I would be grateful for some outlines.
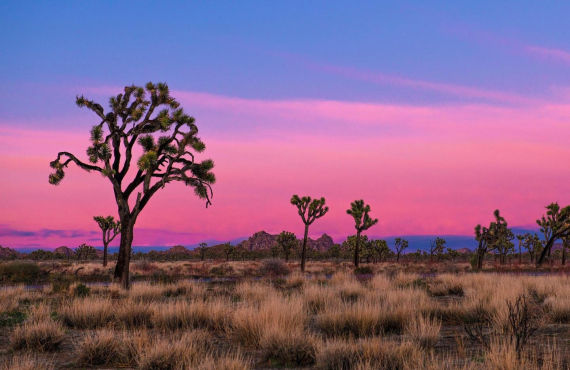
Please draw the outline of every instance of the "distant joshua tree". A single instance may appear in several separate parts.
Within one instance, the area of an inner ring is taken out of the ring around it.
[[[199,252],[200,260],[203,261],[205,260],[207,248],[207,243],[203,242],[201,243],[200,243],[198,248]]]
[[[104,248],[103,251],[103,266],[107,266],[108,260],[108,246],[113,239],[120,233],[120,222],[115,220],[113,216],[109,216],[105,217],[101,216],[94,216],[94,220],[95,220],[102,231],[102,239]]]
[[[231,243],[229,242],[227,242],[223,244],[223,250],[226,257],[226,261],[229,261],[232,256],[234,255],[235,251],[235,246],[231,245]]]
[[[277,237],[276,241],[283,251],[285,257],[285,261],[288,262],[291,251],[294,250],[298,243],[298,241],[294,233],[286,231],[282,231]]]
[[[379,219],[372,219],[369,215],[370,209],[371,211],[370,205],[365,205],[364,200],[356,200],[351,203],[351,208],[347,210],[347,214],[351,215],[355,222],[355,228],[357,232],[356,237],[356,243],[354,253],[354,263],[355,267],[359,267],[359,259],[360,237],[362,232],[368,229],[377,223]]]
[[[478,243],[477,254],[477,265],[476,270],[479,271],[482,269],[483,263],[485,256],[489,250],[496,250],[501,254],[507,248],[512,249],[513,245],[510,241],[514,238],[514,235],[510,229],[508,229],[506,219],[500,215],[500,211],[498,209],[493,212],[495,220],[490,223],[489,227],[483,227],[480,225],[475,226],[475,238]],[[512,245],[509,246],[508,243]]]
[[[194,118],[186,114],[175,99],[171,97],[168,86],[164,83],[153,84],[149,82],[145,87],[130,86],[124,87],[124,92],[113,97],[109,101],[110,110],[105,112],[103,106],[82,96],[76,98],[76,104],[80,107],[86,107],[97,115],[97,122],[91,130],[91,144],[87,149],[89,163],[66,151],[59,152],[50,165],[54,172],[49,175],[49,184],[58,185],[64,177],[67,168],[71,163],[86,171],[97,173],[108,179],[113,189],[121,227],[121,237],[118,258],[114,273],[115,280],[120,280],[123,289],[129,289],[129,267],[134,227],[139,215],[156,192],[173,182],[180,182],[193,189],[197,196],[206,200],[206,206],[211,204],[212,191],[211,186],[216,180],[212,171],[214,164],[212,160],[198,161],[195,157],[195,153],[203,152],[205,145],[197,135],[198,131]],[[141,146],[141,154],[138,160],[133,160],[134,149],[137,144]],[[129,171],[134,163],[136,163],[135,170]]]
[[[395,238],[395,242],[396,258],[397,262],[399,262],[400,257],[403,251],[407,248],[408,248],[409,244],[407,240],[400,238]]]
[[[377,239],[379,240],[370,240],[368,243],[368,248],[370,249],[375,262],[377,261],[382,262],[386,259],[391,252],[386,241],[387,240],[383,240]]]
[[[325,206],[325,200],[324,196],[319,199],[313,199],[309,196],[305,196],[301,198],[296,194],[292,196],[290,201],[292,205],[296,206],[299,214],[305,226],[304,235],[301,253],[301,271],[305,272],[306,254],[306,247],[307,243],[309,226],[317,219],[322,217],[329,211],[329,207]]]
[[[536,263],[538,267],[542,264],[547,255],[550,257],[552,246],[556,240],[566,238],[570,236],[570,205],[562,208],[556,203],[552,203],[546,207],[548,213],[540,219],[536,221],[541,230],[545,236],[544,247]]]
[[[433,257],[435,254],[438,258],[438,262],[440,259],[444,252],[446,243],[445,239],[438,237],[436,237],[436,239],[430,241],[430,262],[433,262]]]
[[[453,263],[458,256],[459,256],[459,252],[457,250],[447,247],[446,249],[447,253],[450,258]]]
[[[537,255],[541,253],[543,247],[542,242],[539,237],[535,234],[525,233],[523,236],[522,247],[528,251],[531,263],[534,263],[537,257]]]

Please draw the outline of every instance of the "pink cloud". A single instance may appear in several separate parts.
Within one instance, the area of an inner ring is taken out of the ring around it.
[[[188,190],[176,183],[157,195],[141,215],[137,226],[141,230],[169,230],[173,232],[137,233],[135,242],[140,245],[151,245],[162,239],[167,243],[193,243],[206,239],[230,240],[263,229],[274,233],[285,229],[301,234],[302,228],[298,217],[288,200],[293,193],[325,196],[331,207],[331,213],[311,227],[313,237],[325,231],[338,240],[353,232],[353,226],[345,211],[351,200],[362,198],[372,205],[373,212],[381,221],[372,233],[378,235],[419,234],[471,234],[474,224],[488,221],[494,208],[501,208],[512,225],[531,224],[543,211],[544,205],[552,201],[570,202],[566,187],[570,180],[567,163],[570,158],[568,121],[570,117],[570,107],[565,105],[532,105],[522,108],[481,105],[444,106],[413,106],[319,100],[297,100],[269,101],[220,96],[195,92],[174,91],[188,111],[196,114],[207,149],[204,156],[215,159],[218,182],[215,186],[214,206],[209,209]],[[116,213],[111,188],[103,177],[76,169],[70,170],[61,185],[54,187],[47,184],[48,164],[59,150],[65,149],[83,155],[88,142],[88,126],[76,131],[21,130],[9,128],[9,121],[0,125],[0,169],[5,176],[1,186],[0,223],[18,229],[97,230],[92,215]],[[64,240],[45,237],[45,245],[61,244]],[[0,239],[0,244],[17,243],[17,239]],[[363,130],[357,136],[350,134],[355,130]],[[377,128],[390,128],[389,134]],[[253,128],[243,129],[244,124],[251,124]]]

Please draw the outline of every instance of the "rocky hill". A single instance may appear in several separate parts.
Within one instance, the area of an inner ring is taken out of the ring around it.
[[[257,250],[269,250],[276,243],[277,235],[270,234],[264,231],[259,231],[254,234],[248,239],[243,241],[236,246],[238,246],[250,251]],[[324,234],[316,240],[309,238],[307,244],[309,249],[312,249],[320,251],[325,251],[335,244],[334,243],[331,237],[326,234]],[[299,243],[303,242],[299,239]]]

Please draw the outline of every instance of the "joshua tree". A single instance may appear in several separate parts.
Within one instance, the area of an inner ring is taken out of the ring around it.
[[[298,242],[296,237],[294,233],[285,231],[282,231],[277,237],[276,241],[283,251],[285,257],[285,261],[289,262],[288,261],[292,250],[297,246]]]
[[[347,214],[351,215],[355,222],[355,228],[357,232],[356,237],[356,243],[354,253],[354,264],[357,268],[359,264],[359,257],[360,237],[362,232],[368,229],[377,223],[379,219],[372,219],[369,215],[370,209],[371,211],[370,205],[365,205],[364,200],[356,200],[351,203],[351,208],[347,210]]]
[[[223,244],[223,250],[226,257],[226,261],[229,261],[235,251],[235,247],[229,242],[227,242]]]
[[[84,243],[83,243],[75,249],[75,257],[79,260],[92,260],[97,258],[97,252],[95,248],[91,246]]]
[[[454,262],[457,257],[459,256],[459,252],[458,252],[454,249],[447,247],[446,249],[449,256],[452,262]]]
[[[102,231],[102,239],[104,248],[103,253],[103,266],[107,266],[108,258],[108,246],[111,241],[120,233],[120,222],[114,220],[114,216],[109,216],[105,217],[101,216],[95,216],[94,219]]]
[[[491,222],[488,228],[477,225],[475,228],[475,238],[478,242],[477,255],[477,271],[482,270],[483,261],[488,250],[496,249],[497,245],[501,246],[501,237],[505,240],[512,235],[511,231],[509,235],[502,236],[502,234],[507,234],[507,229],[508,231],[506,220],[500,214],[500,212],[497,208],[494,212],[495,221]],[[503,243],[507,243],[504,240]]]
[[[305,272],[306,250],[309,226],[317,219],[323,217],[328,212],[329,208],[325,204],[325,200],[324,196],[319,199],[313,199],[309,196],[305,196],[301,198],[296,194],[292,196],[290,201],[292,205],[296,206],[299,214],[305,226],[304,232],[304,236],[301,253],[301,271]]]
[[[552,203],[546,207],[548,213],[540,219],[536,221],[545,237],[545,241],[544,248],[537,261],[537,266],[540,266],[543,262],[546,255],[550,256],[552,247],[555,241],[570,236],[570,205],[562,208],[556,203]]]
[[[501,265],[505,265],[507,255],[514,250],[514,244],[512,241],[515,237],[512,231],[507,226],[506,222],[503,224],[497,225],[497,230],[496,237],[492,245],[492,249],[496,251],[499,255]]]
[[[438,262],[441,258],[441,256],[444,252],[445,245],[446,243],[445,239],[438,237],[436,237],[436,239],[430,241],[430,262],[433,262],[433,258],[434,254],[438,256]]]
[[[200,243],[198,248],[199,252],[200,260],[202,261],[206,260],[205,259],[207,248],[207,243],[203,242],[201,243]]]
[[[541,253],[542,249],[542,242],[539,237],[535,234],[525,233],[522,245],[523,248],[527,249],[529,254],[531,263],[535,262],[537,255]]]
[[[121,238],[118,259],[114,273],[114,278],[121,281],[123,288],[129,289],[129,266],[134,226],[139,215],[156,192],[172,182],[181,182],[194,189],[197,196],[206,200],[206,207],[211,203],[212,192],[211,186],[215,181],[215,176],[211,171],[214,165],[212,160],[196,161],[195,152],[202,152],[206,147],[197,135],[198,131],[194,118],[184,113],[178,102],[171,96],[167,85],[163,83],[154,84],[149,82],[145,87],[128,86],[124,88],[124,92],[109,99],[110,110],[105,113],[103,106],[82,96],[76,98],[76,104],[80,107],[85,107],[94,112],[98,120],[91,130],[91,146],[86,150],[90,164],[81,160],[73,154],[65,151],[58,153],[56,159],[49,164],[54,171],[49,177],[49,183],[56,185],[60,183],[69,164],[74,164],[85,171],[98,173],[108,179],[111,184],[117,205],[121,229]],[[136,162],[136,171],[129,171],[132,165],[134,147],[138,142],[143,152]]]
[[[385,258],[389,255],[390,251],[390,250],[386,241],[387,240],[370,240],[369,245],[374,257],[374,261],[378,260],[379,261],[381,262],[385,260]]]
[[[400,238],[395,238],[395,245],[397,260],[398,263],[400,258],[400,257],[402,253],[409,245],[408,241],[404,239]]]

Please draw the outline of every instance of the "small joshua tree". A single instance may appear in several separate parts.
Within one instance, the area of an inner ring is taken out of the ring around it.
[[[408,248],[409,244],[407,240],[400,238],[395,238],[395,245],[397,260],[397,262],[399,262],[400,257],[403,251],[407,248]]]
[[[59,152],[54,160],[49,164],[53,171],[49,176],[49,184],[57,185],[63,180],[68,165],[74,165],[88,172],[98,173],[108,180],[113,190],[121,225],[119,254],[113,278],[120,281],[123,288],[128,289],[130,284],[129,267],[135,223],[142,211],[157,192],[174,182],[179,182],[193,189],[196,195],[206,200],[206,206],[211,204],[212,191],[211,186],[215,181],[215,176],[211,171],[215,165],[212,160],[197,161],[196,154],[205,150],[205,145],[199,137],[195,119],[184,112],[179,103],[170,94],[168,86],[164,83],[155,84],[148,82],[145,87],[126,86],[123,92],[109,99],[109,110],[105,112],[103,106],[82,96],[77,97],[76,104],[92,111],[96,116],[96,122],[91,131],[91,145],[86,149],[89,163],[66,151]],[[138,151],[136,145],[140,146],[141,154],[137,161],[133,157]]]
[[[441,256],[444,252],[445,245],[446,243],[445,239],[438,237],[436,237],[436,239],[430,241],[430,262],[433,262],[433,257],[435,254],[438,258],[438,262],[441,258]]]
[[[518,243],[519,265],[522,264],[522,246],[524,243],[525,235],[521,234],[520,234],[516,236]]]
[[[475,228],[475,239],[478,243],[477,252],[477,265],[476,270],[479,271],[482,269],[485,256],[489,249],[496,249],[500,242],[500,238],[504,238],[503,243],[512,235],[511,231],[509,236],[503,236],[501,235],[507,233],[507,223],[504,217],[500,216],[500,212],[497,208],[493,213],[495,220],[490,223],[489,227],[478,225]]]
[[[531,263],[534,263],[537,257],[537,255],[541,253],[543,247],[542,242],[539,237],[535,234],[525,233],[524,238],[522,243],[522,247],[528,251]]]
[[[108,246],[111,241],[120,233],[120,222],[115,220],[113,216],[109,216],[105,217],[101,216],[94,216],[94,220],[95,220],[102,231],[103,251],[103,266],[107,266],[108,258]]]
[[[200,243],[198,248],[199,252],[200,260],[202,261],[206,260],[205,259],[207,248],[207,243],[203,242],[201,243]]]
[[[446,249],[447,253],[450,258],[453,263],[458,256],[459,256],[459,252],[454,249],[447,247]]]
[[[297,239],[294,233],[286,231],[282,231],[277,237],[276,241],[283,251],[285,257],[285,261],[288,262],[291,251],[294,250],[298,243]]]
[[[370,240],[368,244],[370,249],[371,249],[374,259],[375,263],[377,261],[381,262],[385,260],[390,253],[391,252],[386,241],[387,240],[382,240],[378,239],[376,240]]]
[[[323,217],[328,212],[329,208],[325,204],[325,200],[324,196],[319,199],[313,199],[309,196],[305,196],[301,198],[296,194],[292,196],[290,201],[292,205],[296,206],[299,214],[305,226],[304,235],[301,253],[301,271],[305,272],[306,248],[307,243],[309,226],[317,219]]]
[[[223,247],[224,253],[226,257],[226,262],[227,260],[228,262],[235,252],[235,246],[231,245],[231,243],[229,242],[227,242],[223,244]]]
[[[359,259],[360,237],[362,232],[368,229],[377,223],[379,219],[372,219],[369,215],[370,209],[371,211],[370,205],[365,205],[364,200],[356,200],[351,203],[351,208],[347,210],[347,214],[351,215],[355,222],[355,228],[357,232],[356,237],[356,243],[354,253],[354,264],[357,268],[359,264]]]
[[[540,219],[536,221],[541,230],[545,236],[545,241],[544,248],[536,263],[538,267],[542,264],[546,256],[550,256],[552,247],[556,240],[565,238],[570,236],[570,206],[562,208],[556,203],[552,203],[546,207],[548,213]]]

